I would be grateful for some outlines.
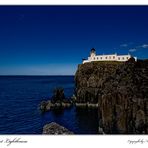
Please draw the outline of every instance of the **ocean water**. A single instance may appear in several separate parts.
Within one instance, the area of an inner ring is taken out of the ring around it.
[[[50,111],[42,114],[39,109],[39,105],[41,101],[50,99],[52,95],[53,89],[56,87],[63,87],[65,92],[65,97],[71,97],[74,92],[74,76],[0,76],[0,134],[42,134],[43,126],[48,123],[52,122],[56,122],[67,128],[72,131],[76,134],[96,134],[98,130],[98,119],[97,110],[92,109],[90,110],[79,110],[74,107],[61,111]]]

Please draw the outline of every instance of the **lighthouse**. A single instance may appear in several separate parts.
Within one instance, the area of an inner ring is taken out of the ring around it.
[[[96,61],[112,61],[125,62],[129,60],[132,56],[130,54],[124,55],[119,55],[115,54],[103,55],[105,54],[101,55],[96,55],[96,51],[93,47],[90,52],[90,55],[87,60],[85,59],[83,60],[83,64],[86,63]],[[137,57],[132,57],[136,60],[134,61],[137,61]]]
[[[96,51],[93,47],[90,52],[90,57],[92,57],[92,58],[96,56]]]

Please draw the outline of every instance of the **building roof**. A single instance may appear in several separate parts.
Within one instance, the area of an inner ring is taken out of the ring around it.
[[[91,52],[97,51],[93,48],[92,47]]]

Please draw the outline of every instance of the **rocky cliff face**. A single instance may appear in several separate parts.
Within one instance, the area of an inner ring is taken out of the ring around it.
[[[100,122],[98,126],[106,133],[124,133],[128,134],[137,133],[137,134],[148,133],[148,60],[138,60],[136,63],[133,58],[126,62],[95,62],[82,64],[78,66],[78,69],[75,75],[76,94],[77,102],[80,103],[98,103],[98,109]]]

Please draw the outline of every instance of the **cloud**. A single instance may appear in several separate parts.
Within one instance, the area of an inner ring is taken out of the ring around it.
[[[148,48],[148,44],[144,44],[140,46],[143,48]]]
[[[127,44],[122,44],[119,46],[123,47],[127,47],[129,45]]]
[[[135,48],[131,48],[133,49],[129,49],[129,52],[136,52],[138,50]]]
[[[138,51],[144,49],[148,48],[148,44],[142,44],[142,45],[129,49],[129,52],[136,52],[138,49]]]

